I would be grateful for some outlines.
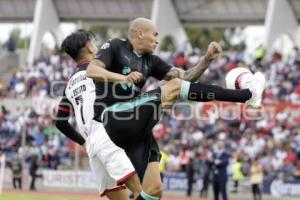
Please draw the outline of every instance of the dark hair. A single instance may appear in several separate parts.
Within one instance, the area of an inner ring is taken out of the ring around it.
[[[65,52],[75,60],[77,60],[79,56],[81,48],[85,47],[85,46],[87,42],[92,40],[93,38],[94,40],[94,34],[91,32],[81,29],[67,36],[63,41],[61,47],[61,49]]]

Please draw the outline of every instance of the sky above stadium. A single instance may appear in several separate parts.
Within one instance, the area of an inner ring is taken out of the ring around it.
[[[21,31],[21,37],[27,37],[31,35],[33,27],[32,23],[25,24],[25,23],[14,24],[6,23],[0,23],[0,39],[1,43],[3,43],[7,41],[9,37],[10,32],[15,28],[19,28]],[[75,29],[76,31],[76,25],[72,23],[63,23],[60,25],[65,36],[74,31]],[[43,38],[43,43],[45,43],[47,47],[52,48],[55,46],[55,41],[51,34],[49,32],[45,34]]]

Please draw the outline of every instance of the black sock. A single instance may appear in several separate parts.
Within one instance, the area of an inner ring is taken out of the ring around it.
[[[195,101],[205,102],[208,101],[215,101],[213,100],[221,101],[238,102],[243,103],[250,99],[252,96],[252,94],[249,89],[237,90],[226,89],[218,86],[213,85],[209,85],[201,83],[190,83],[190,85],[188,95],[188,100]]]

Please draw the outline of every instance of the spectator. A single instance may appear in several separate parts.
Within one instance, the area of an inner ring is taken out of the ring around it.
[[[189,147],[184,147],[182,151],[181,151],[179,155],[180,159],[181,170],[182,172],[186,172],[186,168],[189,163],[191,157],[191,153],[189,149],[187,148]]]
[[[253,158],[252,161],[250,171],[250,181],[252,186],[252,190],[253,198],[255,200],[261,200],[262,196],[262,194],[260,188],[261,183],[262,185],[263,177],[263,170],[261,165],[258,160],[258,158]]]
[[[193,183],[195,183],[195,176],[194,178],[195,174],[195,162],[193,158],[194,157],[190,157],[188,164],[186,166],[186,173],[188,186],[187,189],[186,194],[189,198],[191,196],[193,188]]]
[[[168,154],[165,152],[167,151],[161,150],[161,157],[159,165],[159,168],[162,181],[163,181],[164,174],[168,161]]]
[[[238,191],[239,184],[244,178],[243,170],[241,160],[242,159],[238,157],[236,161],[232,164],[232,178],[234,182],[234,187],[233,192],[237,193]]]
[[[300,160],[298,160],[295,167],[293,171],[293,176],[295,180],[300,180]]]
[[[225,145],[223,141],[218,141],[217,146],[213,153],[211,162],[212,164],[213,178],[213,182],[214,200],[219,200],[219,196],[220,194],[222,196],[222,200],[226,200],[228,199],[227,194],[227,178],[228,180],[227,173],[227,167],[229,163],[229,156],[227,152],[225,150]]]
[[[16,49],[16,41],[12,38],[14,37],[10,37],[8,41],[6,43],[6,48],[9,53],[14,53]]]
[[[11,162],[10,166],[11,166],[13,181],[13,185],[14,189],[22,189],[22,171],[23,169],[21,160],[19,156],[17,155],[16,155]]]
[[[211,176],[211,165],[208,159],[209,155],[203,153],[200,160],[201,164],[200,171],[201,176],[202,174],[202,178],[203,182],[202,187],[200,191],[200,196],[201,198],[205,198],[208,197],[208,192]]]
[[[31,177],[30,190],[36,190],[35,183],[36,179],[38,178],[42,178],[42,175],[38,174],[37,173],[37,172],[39,168],[39,164],[38,162],[36,154],[35,156],[34,154],[31,158],[31,162],[30,166],[29,173]]]
[[[188,62],[188,61],[185,56],[184,53],[182,53],[182,52],[178,54],[175,59],[175,66],[179,68],[181,68],[185,70],[187,70]]]

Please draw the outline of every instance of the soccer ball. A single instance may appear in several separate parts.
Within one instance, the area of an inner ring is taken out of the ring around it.
[[[249,69],[241,67],[238,67],[233,69],[228,72],[225,78],[226,84],[226,88],[231,89],[245,89],[249,88],[249,85],[253,78],[253,75]]]

